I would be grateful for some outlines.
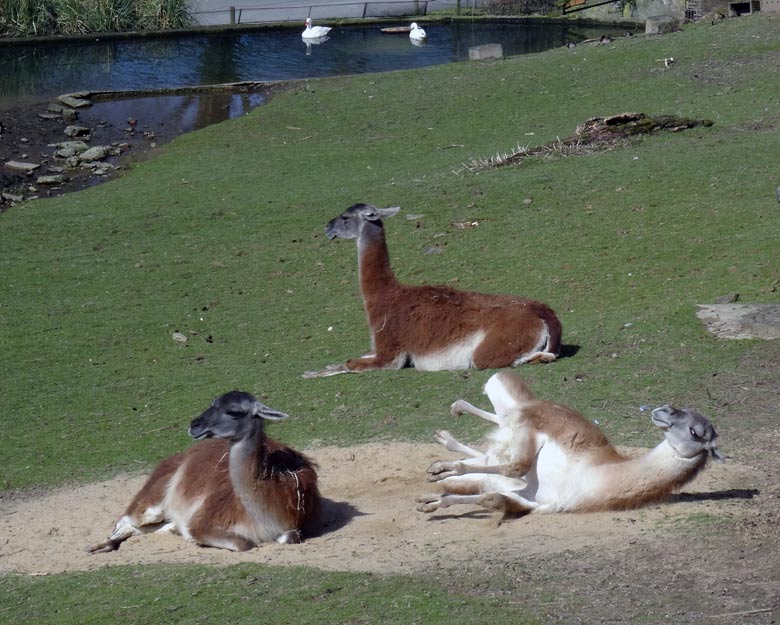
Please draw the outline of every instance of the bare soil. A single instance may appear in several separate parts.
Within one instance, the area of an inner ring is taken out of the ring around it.
[[[533,603],[539,615],[561,623],[776,623],[780,588],[780,486],[777,481],[780,465],[780,432],[776,426],[780,396],[773,381],[780,370],[780,360],[769,358],[750,379],[720,380],[719,388],[732,413],[720,426],[720,446],[729,462],[711,465],[691,484],[664,504],[633,511],[586,514],[533,515],[497,525],[491,513],[475,507],[454,507],[428,516],[415,510],[414,496],[436,489],[425,480],[425,469],[434,459],[454,457],[438,445],[402,443],[309,449],[308,453],[319,463],[323,496],[327,499],[323,532],[300,545],[265,545],[244,554],[201,548],[176,536],[151,534],[129,539],[116,553],[88,555],[83,547],[104,539],[145,476],[131,476],[34,495],[6,493],[0,497],[0,571],[39,575],[127,564],[175,563],[304,565],[325,570],[431,575],[453,591],[500,597],[519,605]],[[765,357],[774,353],[765,348],[757,355]]]

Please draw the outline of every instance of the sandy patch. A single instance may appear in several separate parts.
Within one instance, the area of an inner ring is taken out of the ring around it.
[[[738,493],[753,481],[752,468],[734,463],[712,466],[669,503],[629,512],[568,515],[533,515],[495,527],[491,514],[478,508],[457,506],[428,516],[415,510],[414,497],[437,489],[425,480],[425,469],[433,460],[453,455],[436,445],[394,444],[375,444],[346,448],[319,448],[306,451],[320,464],[321,490],[326,500],[324,532],[300,545],[266,544],[243,554],[199,547],[176,536],[152,534],[131,538],[115,553],[90,555],[82,551],[86,545],[102,541],[146,476],[132,476],[49,492],[42,496],[4,499],[0,516],[0,571],[39,574],[95,569],[111,565],[161,563],[207,563],[219,565],[248,562],[282,565],[306,565],[328,570],[368,571],[386,573],[408,573],[486,558],[554,554],[586,547],[628,548],[639,539],[690,513],[723,513],[725,509],[746,510],[746,498]]]

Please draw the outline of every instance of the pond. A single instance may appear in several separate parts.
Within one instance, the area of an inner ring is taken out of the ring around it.
[[[606,34],[615,34],[616,28],[607,26],[583,26],[560,23],[455,22],[443,24],[426,24],[427,40],[422,46],[413,45],[407,34],[384,34],[377,25],[336,27],[322,43],[306,44],[300,36],[302,30],[281,29],[231,34],[189,36],[18,47],[0,47],[0,101],[7,105],[30,99],[38,101],[64,93],[82,91],[126,90],[202,85],[241,81],[269,81],[379,72],[428,66],[468,59],[468,47],[488,43],[502,43],[505,56],[533,53]]]
[[[607,34],[614,36],[624,32],[613,26],[582,26],[577,24],[497,21],[425,24],[428,38],[423,46],[413,45],[407,34],[386,34],[376,25],[334,27],[326,41],[306,45],[300,36],[303,28],[281,28],[225,34],[177,36],[20,47],[0,45],[0,112],[14,117],[28,110],[32,117],[46,110],[46,102],[61,94],[82,91],[128,91],[188,87],[246,81],[261,82],[381,72],[467,60],[469,47],[489,43],[501,43],[505,56],[534,53]],[[220,90],[171,95],[148,95],[94,100],[92,106],[79,112],[80,124],[125,137],[130,119],[137,123],[138,135],[160,144],[181,134],[246,114],[265,101],[263,91],[234,91]],[[13,154],[0,153],[0,158],[9,159]],[[48,127],[57,122],[40,122]]]

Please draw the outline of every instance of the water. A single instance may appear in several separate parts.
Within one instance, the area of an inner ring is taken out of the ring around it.
[[[333,28],[327,41],[308,45],[299,37],[302,29],[150,39],[0,48],[0,108],[28,100],[40,101],[64,93],[82,91],[127,90],[202,85],[241,81],[268,81],[379,72],[467,60],[469,47],[486,43],[502,43],[505,56],[532,53],[616,32],[614,28],[554,24],[460,23],[424,25],[429,37],[422,47],[413,45],[406,34],[385,34],[376,25]]]

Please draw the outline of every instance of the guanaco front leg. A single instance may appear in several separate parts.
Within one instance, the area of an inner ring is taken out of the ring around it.
[[[497,415],[478,408],[464,400],[460,399],[451,404],[451,414],[454,416],[458,416],[462,414],[470,414],[485,419],[498,425],[503,425],[500,419]]]

